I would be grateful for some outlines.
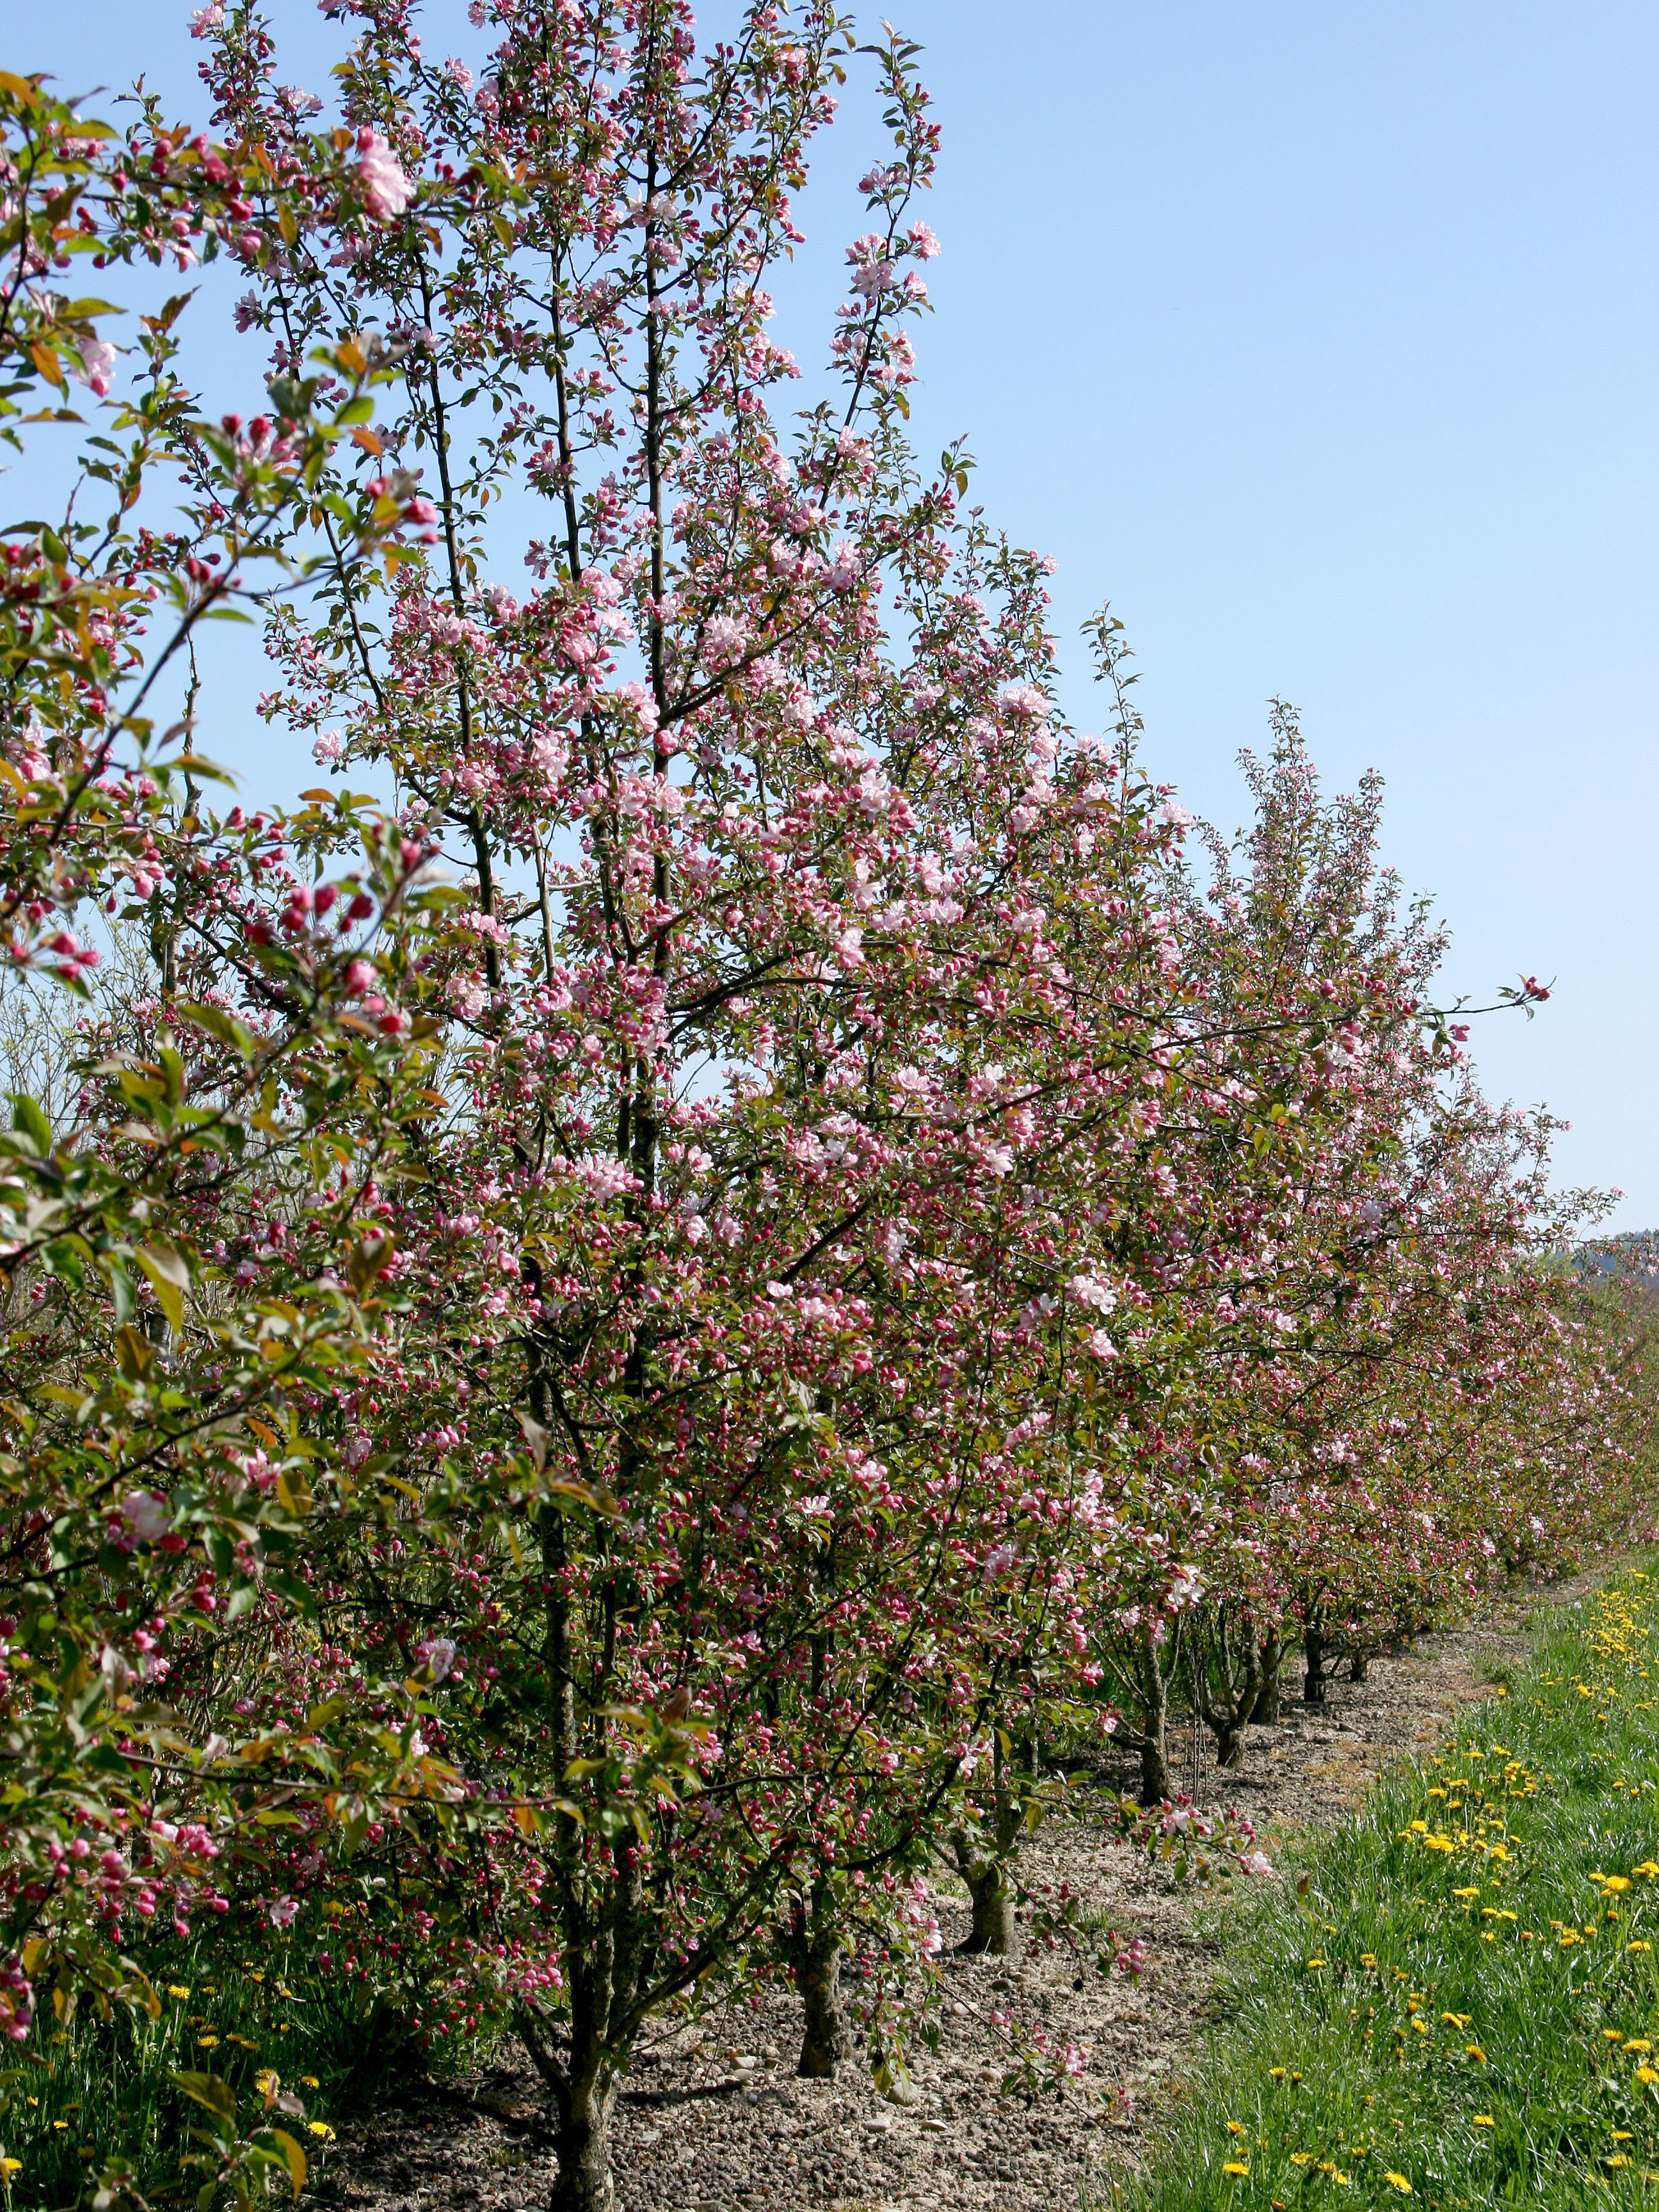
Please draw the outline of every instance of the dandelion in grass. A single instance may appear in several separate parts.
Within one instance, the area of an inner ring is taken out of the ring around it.
[[[330,2124],[313,2119],[307,2124],[308,2131],[319,2139],[325,2141],[331,2141],[335,2139],[335,2131]]]
[[[1478,2127],[1491,2128],[1496,2125],[1494,2117],[1487,2113],[1477,2112],[1472,2116],[1473,2124]]]
[[[1224,2163],[1221,2171],[1227,2175],[1238,2178],[1248,2178],[1251,2170],[1248,2164],[1238,2160],[1231,2160]]]
[[[1414,2193],[1412,2184],[1407,2177],[1395,2170],[1386,2170],[1384,2178],[1387,2182],[1400,2193],[1407,2195]]]

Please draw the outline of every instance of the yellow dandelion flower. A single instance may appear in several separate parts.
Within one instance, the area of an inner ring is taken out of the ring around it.
[[[1457,1887],[1451,1893],[1455,1898],[1466,1900],[1477,1897],[1480,1893],[1478,1886]]]
[[[1226,2175],[1242,2178],[1248,2178],[1251,2170],[1248,2164],[1238,2160],[1231,2160],[1224,2163],[1221,2170]]]
[[[320,2121],[313,2120],[307,2124],[308,2130],[315,2136],[325,2141],[332,2141],[335,2137],[335,2130],[328,2124]]]
[[[1477,2112],[1472,2116],[1473,2124],[1481,2127],[1495,2127],[1495,2121],[1492,2115]]]
[[[307,2075],[300,2077],[302,2086],[313,2089],[318,2087],[319,2084],[317,2077]]]
[[[1276,2080],[1284,2080],[1286,2069],[1282,2065],[1270,2069],[1270,2078]]]
[[[1628,1942],[1626,1948],[1631,1952],[1648,1952],[1651,1948],[1650,1943],[1645,1941],[1637,1940]]]
[[[1626,2041],[1622,2047],[1626,2052],[1646,2053],[1652,2048],[1649,2039],[1638,2038]]]
[[[1387,2182],[1401,2194],[1414,2194],[1410,2180],[1402,2174],[1393,2170],[1386,2170],[1384,2177]]]
[[[21,2161],[11,2156],[7,2156],[0,2160],[0,2168],[8,2175],[21,2171]]]
[[[1300,2168],[1311,2164],[1311,2154],[1307,2152],[1297,2152],[1291,2154],[1291,2162]]]
[[[1635,2078],[1649,2085],[1659,2082],[1659,2070],[1648,2064],[1644,2063],[1635,2069]]]
[[[1615,2130],[1611,2131],[1611,2139],[1616,2142],[1626,2142],[1633,2139],[1632,2131]]]
[[[167,1988],[167,1995],[173,1999],[181,2000],[188,1999],[192,1993],[190,1986],[185,1985],[169,1984]]]

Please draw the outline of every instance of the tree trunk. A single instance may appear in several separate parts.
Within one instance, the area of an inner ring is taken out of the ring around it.
[[[972,1906],[971,1932],[961,1949],[966,1954],[1007,1956],[1014,1951],[1014,1893],[1000,1861],[981,1862],[964,1872],[963,1877],[969,1887]]]
[[[1170,1796],[1165,1745],[1167,1711],[1167,1686],[1152,1624],[1148,1620],[1141,1631],[1142,1691],[1145,1717],[1141,1748],[1141,1802],[1146,1806],[1158,1803]]]
[[[1267,1638],[1261,1648],[1261,1683],[1254,1717],[1258,1723],[1277,1725],[1280,1721],[1280,1682],[1285,1649],[1282,1638],[1276,1632]]]
[[[838,1930],[823,1900],[815,1895],[811,1922],[805,1934],[796,1978],[804,2008],[804,2028],[797,2072],[801,2078],[834,2080],[839,2063],[853,2055],[854,2039],[841,1999],[840,1979],[842,1952]]]
[[[589,2069],[570,2084],[564,2095],[556,2100],[556,2142],[557,2166],[549,2212],[614,2212],[615,2195],[610,2148],[610,2126],[615,2099],[616,2078],[607,2065],[596,2071]]]
[[[963,1953],[1006,1956],[1014,1949],[1014,1885],[1009,1875],[1022,1831],[1021,1807],[1008,1775],[1002,1732],[999,1728],[993,1734],[992,1790],[988,1834],[983,1824],[975,1832],[958,1827],[951,1838],[957,1869],[969,1892],[972,1911],[970,1934],[961,1948]]]
[[[1369,1654],[1362,1650],[1356,1650],[1351,1656],[1350,1678],[1355,1684],[1363,1682],[1367,1680],[1369,1666]]]
[[[1305,1630],[1304,1641],[1305,1666],[1304,1702],[1310,1705],[1323,1705],[1326,1702],[1326,1680],[1323,1663],[1325,1645],[1324,1636],[1317,1630],[1310,1626]]]
[[[1231,1626],[1225,1605],[1218,1609],[1206,1635],[1194,1629],[1191,1664],[1194,1699],[1199,1716],[1216,1737],[1218,1765],[1231,1769],[1241,1763],[1245,1730],[1255,1716],[1263,1691],[1260,1650],[1249,1617]]]

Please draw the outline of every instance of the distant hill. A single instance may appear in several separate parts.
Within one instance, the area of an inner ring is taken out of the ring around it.
[[[1659,1304],[1659,1231],[1632,1231],[1588,1242],[1577,1249],[1572,1256],[1575,1266],[1586,1275],[1613,1279],[1628,1284]]]

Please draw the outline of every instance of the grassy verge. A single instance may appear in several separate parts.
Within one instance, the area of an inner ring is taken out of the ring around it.
[[[255,2125],[270,2077],[301,2100],[302,2115],[278,2122],[295,2131],[313,2166],[326,2163],[334,2117],[370,2100],[412,2057],[407,2042],[362,1982],[349,1975],[325,1975],[295,1956],[299,1946],[254,1938],[251,1954],[239,1960],[199,1945],[178,1950],[167,1968],[149,1959],[160,2010],[154,2018],[121,2009],[105,2019],[88,2010],[64,2027],[54,2027],[49,2006],[32,2037],[0,2067],[0,2122],[5,2157],[0,2203],[15,2212],[87,2203],[112,2167],[125,2171],[156,2205],[194,2199],[196,2180],[179,2164],[202,2114],[173,2084],[176,2071],[212,2071],[235,2094],[241,2125]]]
[[[1225,2206],[1231,2212],[1294,2212],[1324,2204],[1444,2207],[1659,2205],[1659,1578],[1634,1571],[1558,1617],[1526,1669],[1433,1759],[1387,1778],[1344,1828],[1311,1847],[1300,1884],[1267,1905],[1243,1939],[1220,1997],[1224,2018],[1175,2112],[1148,2180],[1121,2185],[1107,2202],[1146,2212]]]

